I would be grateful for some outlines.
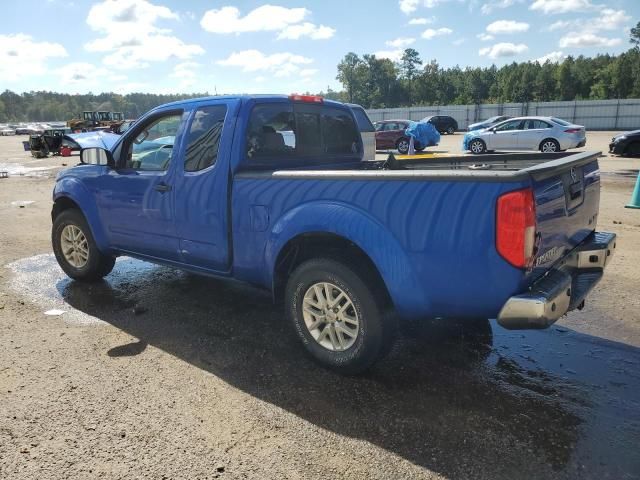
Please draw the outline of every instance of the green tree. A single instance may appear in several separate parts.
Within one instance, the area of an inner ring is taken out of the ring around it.
[[[347,92],[347,98],[349,102],[353,102],[355,93],[360,87],[362,82],[360,77],[363,65],[361,60],[358,55],[349,51],[338,65],[338,73],[336,79],[340,81]]]
[[[640,49],[640,22],[638,22],[635,27],[631,28],[630,33],[630,43],[634,45],[636,49]]]

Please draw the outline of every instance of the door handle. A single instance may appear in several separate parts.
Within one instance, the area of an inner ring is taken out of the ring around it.
[[[163,183],[160,183],[156,185],[155,184],[154,189],[157,191],[161,193],[164,193],[169,191],[173,188],[171,186]]]

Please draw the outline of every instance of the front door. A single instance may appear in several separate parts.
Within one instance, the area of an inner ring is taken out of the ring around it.
[[[229,270],[229,228],[228,221],[229,157],[231,151],[233,128],[225,128],[225,117],[233,117],[239,104],[237,101],[219,101],[200,106],[191,114],[191,119],[184,137],[184,155],[181,162],[176,164],[176,229],[179,237],[182,262],[198,267],[222,272]]]
[[[519,148],[518,141],[518,136],[521,134],[523,121],[521,120],[512,120],[504,123],[495,128],[493,134],[486,136],[487,140],[487,150],[516,150]]]
[[[170,260],[179,260],[179,247],[175,227],[175,175],[172,168],[175,163],[180,163],[179,146],[181,136],[183,111],[172,111],[156,114],[137,125],[129,132],[114,152],[116,168],[108,171],[101,183],[105,187],[100,191],[99,206],[112,245],[120,250]]]

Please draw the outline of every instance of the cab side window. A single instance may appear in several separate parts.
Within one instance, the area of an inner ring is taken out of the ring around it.
[[[262,157],[289,156],[294,154],[296,146],[296,136],[294,132],[294,119],[292,106],[279,103],[265,104],[255,106],[252,111],[247,132],[247,140],[246,149],[247,157],[258,159]]]
[[[198,108],[195,113],[191,123],[187,139],[187,145],[185,153],[184,170],[187,172],[192,172],[199,171],[214,165],[217,160],[219,145],[227,109],[226,105],[214,105]]]
[[[173,113],[168,115],[158,118],[143,126],[137,133],[127,148],[125,167],[129,169],[144,171],[167,171],[171,160],[175,139],[179,129],[182,119],[182,114]]]

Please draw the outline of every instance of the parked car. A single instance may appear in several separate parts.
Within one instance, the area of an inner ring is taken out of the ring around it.
[[[8,127],[4,127],[0,129],[0,136],[9,136],[14,135],[16,134],[15,129]]]
[[[585,146],[586,142],[585,126],[575,125],[554,117],[545,117],[533,116],[531,117],[521,117],[510,119],[486,129],[468,132],[463,139],[463,150],[469,150],[475,154],[484,153],[488,151],[505,150],[538,150],[545,153],[559,152],[572,148],[579,148]]]
[[[428,122],[433,124],[441,134],[447,133],[448,134],[454,134],[457,129],[458,131],[458,123],[453,117],[444,115],[436,115],[434,116],[429,116],[422,119],[421,122]]]
[[[472,131],[482,129],[488,128],[499,123],[512,118],[514,118],[510,116],[506,116],[503,115],[499,116],[494,116],[489,118],[484,121],[476,123],[470,124],[468,127],[468,131]]]
[[[405,133],[410,123],[410,120],[385,120],[374,123],[375,128],[376,150],[382,150],[397,149],[400,154],[408,154],[410,139]],[[426,147],[415,141],[414,145],[415,151],[423,151]]]
[[[613,137],[611,142],[609,145],[609,152],[618,155],[623,155],[640,156],[640,130],[633,131],[620,134]]]
[[[376,156],[377,143],[376,142],[376,131],[374,126],[366,112],[362,106],[355,104],[347,104],[353,112],[359,129],[361,134],[364,150],[363,160],[367,161],[371,161],[375,160]]]
[[[341,373],[358,373],[370,366],[387,352],[399,321],[435,318],[497,319],[503,327],[515,329],[548,327],[568,311],[581,306],[615,251],[615,234],[594,232],[599,203],[600,180],[597,153],[541,155],[497,155],[484,158],[500,172],[475,168],[477,161],[469,156],[403,162],[362,162],[363,145],[352,109],[317,96],[219,96],[185,100],[157,107],[145,115],[121,136],[97,132],[76,138],[85,144],[80,157],[82,164],[59,172],[53,191],[52,240],[56,260],[67,275],[79,281],[97,281],[111,272],[117,256],[125,255],[210,276],[247,282],[270,291],[275,301],[282,300],[293,329],[313,359]],[[293,145],[286,144],[282,132],[293,132]],[[288,348],[287,339],[272,348]]]

